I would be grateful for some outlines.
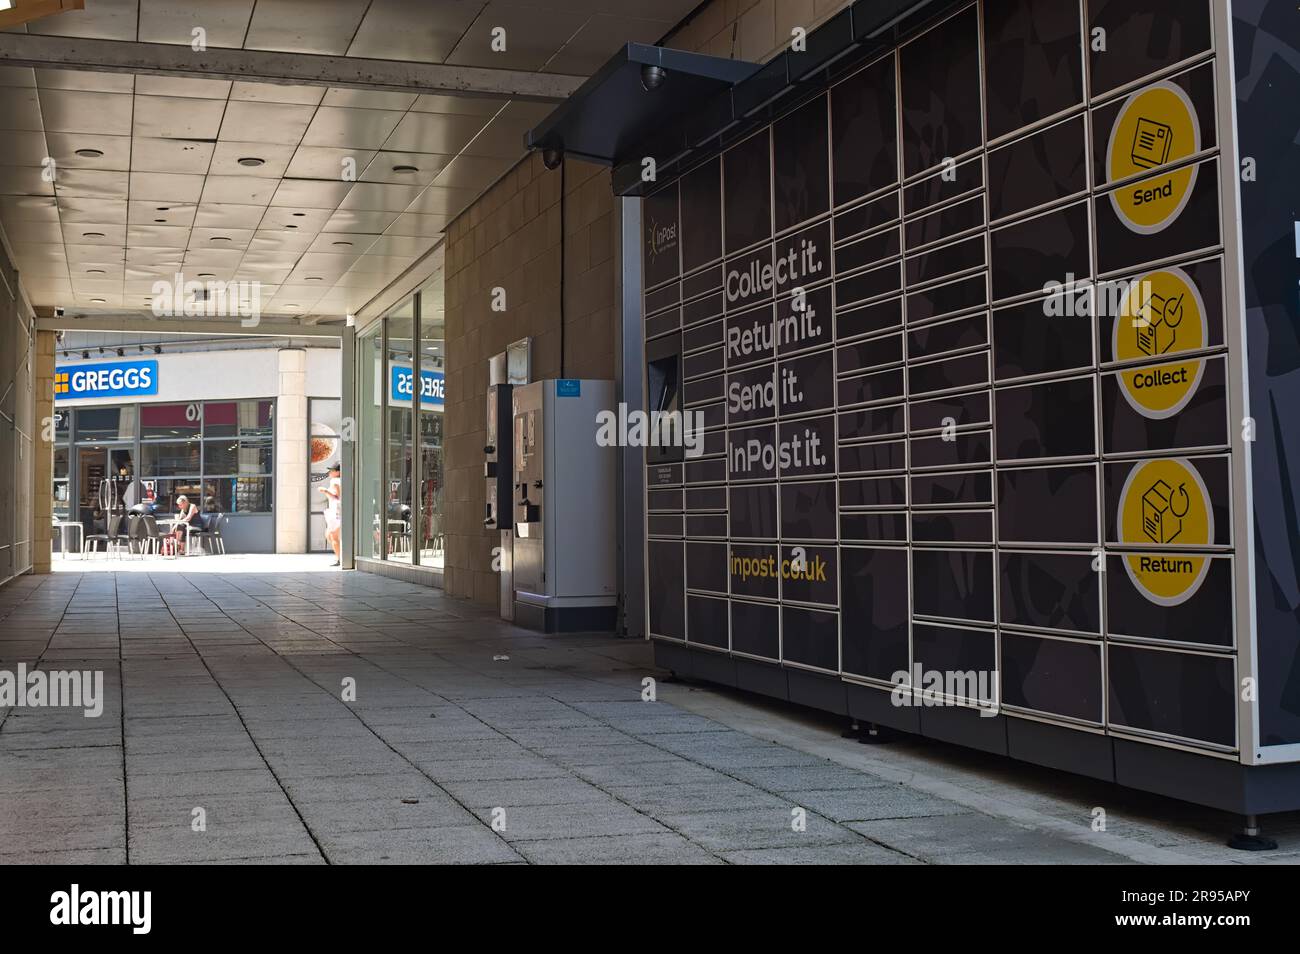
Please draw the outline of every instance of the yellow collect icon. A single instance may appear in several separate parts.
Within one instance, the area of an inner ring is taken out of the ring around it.
[[[1106,159],[1107,182],[1114,182],[1179,161],[1200,151],[1199,124],[1195,108],[1182,88],[1168,82],[1160,82],[1136,91],[1126,101],[1111,130]],[[1110,201],[1119,218],[1130,230],[1143,234],[1159,232],[1175,220],[1185,206],[1195,182],[1197,167],[1193,165],[1126,184],[1110,194]]]
[[[1200,351],[1208,345],[1208,329],[1204,302],[1196,285],[1182,269],[1174,267],[1147,273],[1134,280],[1122,300],[1119,313],[1113,322],[1112,347],[1115,360],[1126,362],[1145,358],[1162,359],[1185,352]],[[1119,375],[1122,392],[1133,410],[1151,419],[1169,418],[1183,409],[1195,392],[1205,367],[1205,359],[1200,358],[1185,361],[1146,365],[1123,371]]]
[[[1171,549],[1205,547],[1214,540],[1213,515],[1207,491],[1198,471],[1189,460],[1168,458],[1141,462],[1131,470],[1121,492],[1118,517],[1119,541],[1123,545],[1153,548],[1172,548],[1166,551],[1125,554],[1123,558],[1128,576],[1138,590],[1151,601],[1164,606],[1174,606],[1190,598],[1200,586],[1209,567],[1209,558]]]

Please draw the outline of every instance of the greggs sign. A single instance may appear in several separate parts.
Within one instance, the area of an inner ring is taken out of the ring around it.
[[[56,368],[54,379],[55,400],[141,396],[158,394],[158,362],[154,359],[144,360],[116,362],[71,366],[63,366]]]

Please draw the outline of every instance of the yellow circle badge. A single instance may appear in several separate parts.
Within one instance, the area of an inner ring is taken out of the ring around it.
[[[1200,151],[1199,122],[1194,105],[1181,88],[1169,82],[1160,82],[1136,91],[1126,101],[1111,130],[1106,159],[1107,182],[1113,182],[1182,160]],[[1144,234],[1158,233],[1175,220],[1185,206],[1195,182],[1197,167],[1193,165],[1127,184],[1111,193],[1110,201],[1121,221],[1132,231]]]
[[[1113,323],[1112,352],[1116,361],[1166,358],[1180,353],[1203,350],[1209,344],[1205,304],[1197,287],[1184,270],[1174,267],[1147,273],[1134,280],[1121,301]],[[1120,372],[1121,391],[1134,410],[1151,419],[1167,419],[1182,410],[1196,391],[1205,367],[1205,359],[1196,359],[1138,367]]]
[[[1130,472],[1121,493],[1118,518],[1120,544],[1147,547],[1203,547],[1212,544],[1214,538],[1213,515],[1207,491],[1199,473],[1189,460],[1169,458],[1138,463]],[[1166,552],[1124,554],[1125,568],[1135,587],[1151,601],[1164,606],[1174,606],[1190,598],[1201,585],[1209,566],[1209,558],[1170,550]]]

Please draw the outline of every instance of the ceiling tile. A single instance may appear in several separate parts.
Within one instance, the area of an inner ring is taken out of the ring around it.
[[[45,144],[59,169],[71,168],[126,171],[129,167],[133,142],[129,136],[109,136],[71,133],[46,133]],[[104,155],[96,157],[85,157],[76,155],[76,150],[95,149]],[[14,133],[14,137],[28,134]]]
[[[59,219],[57,201],[52,197],[30,196],[0,196],[0,217],[7,227],[10,223],[25,222],[58,223]]]
[[[226,100],[231,90],[231,80],[211,80],[196,78],[147,75],[141,75],[136,78],[135,90],[138,94],[147,95]]]
[[[244,49],[252,49],[336,55],[345,54],[366,10],[367,4],[348,0],[260,0],[255,9],[244,45]]]
[[[136,137],[132,142],[131,169],[140,172],[165,172],[203,175],[208,172],[215,143],[198,141]]]
[[[401,215],[387,230],[387,235],[404,236],[415,236],[427,238],[435,237],[442,233],[451,217],[443,215],[426,215],[407,212]]]
[[[213,154],[209,173],[215,175],[242,175],[278,179],[283,176],[295,149],[294,145],[272,145],[264,141],[252,141],[242,142],[221,140],[218,144]],[[264,163],[259,166],[245,166],[240,164],[240,159],[260,158]],[[232,108],[242,104],[230,104]]]
[[[181,227],[192,227],[197,209],[193,204],[179,202],[167,204],[160,207],[157,201],[135,200],[133,191],[133,200],[128,203],[128,223],[132,225],[169,225]]]
[[[397,152],[386,151],[378,153],[374,159],[365,169],[359,178],[366,182],[380,182],[404,185],[428,185],[453,157],[452,155],[438,155],[423,153]],[[411,167],[416,171],[395,171],[405,167]]]
[[[473,191],[476,195],[493,183],[515,164],[515,160],[480,157],[472,157],[462,155],[453,160],[436,178],[433,185]]]
[[[189,228],[161,225],[131,225],[127,231],[127,244],[132,247],[139,246],[156,249],[184,249],[188,243],[190,232]]]
[[[58,222],[15,221],[5,217],[4,222],[5,235],[12,245],[26,249],[34,244],[58,243],[58,247],[62,248],[63,230]],[[23,256],[18,255],[17,267],[25,283],[28,270]]]
[[[266,209],[259,205],[212,204],[207,203],[199,205],[194,221],[194,225],[205,228],[233,228],[256,229],[264,216]]]
[[[38,94],[35,88],[0,87],[0,129],[43,131],[44,127],[42,123]]]
[[[372,233],[376,234],[381,233],[398,218],[399,212],[341,210],[333,214],[322,232]]]
[[[130,177],[130,198],[144,200],[174,201],[180,203],[197,204],[203,191],[205,180],[202,176],[176,174],[131,172]]]
[[[287,179],[280,182],[269,205],[299,209],[335,209],[353,187],[353,183],[324,180],[309,180]]]
[[[321,107],[312,120],[302,141],[302,145],[376,149],[380,148],[402,119],[403,113],[397,111],[326,107]]]
[[[191,232],[189,245],[190,249],[207,249],[221,251],[246,248],[254,234],[253,230],[226,228],[194,228]]]
[[[315,106],[319,105],[326,91],[325,87],[285,85],[237,81],[233,83],[230,97],[231,101],[272,102]]]
[[[2,66],[0,70],[0,87],[26,87],[30,88],[36,86],[34,71],[31,67],[24,67]]]
[[[85,38],[133,41],[137,39],[138,6],[136,0],[99,0],[89,4],[87,9],[72,9],[28,23],[27,28],[29,33]]]
[[[446,60],[448,64],[480,66],[533,71],[539,70],[589,19],[589,13],[536,6],[514,5],[491,0],[470,26]],[[505,29],[505,50],[498,52],[493,49],[493,31],[498,28]]]
[[[201,198],[202,203],[227,204],[264,205],[268,204],[277,187],[277,180],[260,178],[249,176],[209,176],[206,181]]]
[[[72,261],[72,247],[77,246],[84,248],[88,246],[124,246],[126,242],[126,226],[118,224],[77,222],[63,224],[64,240],[69,249],[69,260]]]
[[[256,102],[232,102],[227,105],[224,120],[221,124],[220,139],[231,141],[297,145],[305,132],[315,110],[311,106]]]
[[[226,104],[222,101],[177,97],[137,96],[135,98],[134,135],[138,137],[180,139],[217,139]]]
[[[496,114],[506,104],[507,100],[470,96],[458,96],[439,94],[421,94],[412,107],[412,111],[465,115],[473,115],[488,118]]]
[[[348,50],[349,56],[434,63],[443,63],[483,7],[481,0],[443,0],[430,4],[412,3],[408,0],[373,0]]]
[[[377,155],[374,151],[354,149],[311,146],[298,146],[285,173],[287,177],[294,178],[330,179],[341,181],[346,170],[345,160],[352,160],[354,180]]]
[[[0,166],[0,194],[11,195],[51,196],[55,194],[55,183],[44,180],[42,168],[30,166]]]
[[[187,4],[169,0],[139,0],[140,17],[138,39],[143,42],[152,42],[191,45],[195,38],[193,30],[200,25],[204,31],[203,38],[207,46],[222,48],[241,48],[255,0],[203,0],[201,17]]]
[[[282,229],[292,225],[296,231],[302,234],[314,235],[320,231],[333,213],[327,209],[298,209],[288,206],[273,206],[266,210],[259,223],[259,228],[266,230]]]
[[[411,112],[404,117],[384,144],[384,148],[395,151],[433,153],[454,155],[473,139],[485,125],[485,120],[482,116]]]
[[[59,171],[56,183],[56,193],[60,198],[77,196],[95,198],[117,198],[126,199],[128,195],[128,176],[127,172],[64,168]]]
[[[666,32],[663,21],[597,14],[593,17],[545,65],[543,72],[588,76],[594,73],[628,42],[655,44]]]
[[[386,211],[399,212],[405,209],[422,191],[422,187],[390,184],[370,183],[356,183],[343,201],[339,206],[339,210],[364,211]]]
[[[136,77],[132,74],[109,73],[81,70],[36,69],[35,74],[36,85],[44,89],[75,90],[93,91],[103,93],[121,93],[130,94],[134,89]]]
[[[131,128],[132,99],[130,95],[72,90],[43,90],[39,93],[41,109],[47,131],[60,132],[79,132],[109,135],[130,135]]]
[[[464,209],[478,194],[477,190],[469,188],[451,188],[435,184],[426,189],[409,207],[409,211],[419,213],[431,213],[453,215]]]
[[[404,111],[410,108],[417,98],[417,94],[385,91],[377,91],[337,88],[328,89],[320,105],[335,107],[367,108],[374,109]]]
[[[59,202],[60,219],[64,223],[107,223],[115,225],[126,225],[128,204],[125,200],[96,198],[74,198],[60,197]]]

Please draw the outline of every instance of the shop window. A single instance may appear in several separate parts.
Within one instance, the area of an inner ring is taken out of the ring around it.
[[[273,400],[244,400],[242,401],[206,402],[203,409],[204,437],[215,437],[271,437],[273,427]]]
[[[142,477],[173,477],[201,473],[200,452],[199,442],[169,442],[143,443],[140,448],[140,472]]]
[[[268,475],[272,473],[273,449],[271,441],[263,440],[209,440],[204,443],[204,475]]]
[[[136,435],[137,406],[126,406],[124,407],[82,407],[77,410],[76,438],[78,442],[124,440],[133,440]]]
[[[181,439],[195,439],[199,437],[202,423],[202,404],[195,402],[186,404],[144,405],[139,408],[141,438],[146,439],[162,438]]]

